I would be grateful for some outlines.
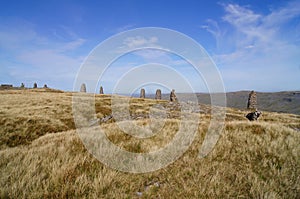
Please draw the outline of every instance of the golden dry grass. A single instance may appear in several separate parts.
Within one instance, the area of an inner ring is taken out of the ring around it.
[[[195,139],[187,151],[176,161],[163,169],[148,173],[140,174],[134,174],[117,171],[110,168],[101,163],[88,153],[75,130],[72,113],[72,93],[50,92],[46,90],[27,90],[23,91],[0,91],[0,139],[1,143],[0,158],[0,198],[7,198],[300,198],[300,116],[296,115],[264,112],[261,119],[255,122],[249,122],[243,117],[247,112],[235,109],[227,109],[227,116],[224,130],[212,152],[204,158],[198,158],[199,149],[203,141],[209,123],[210,115],[202,113],[200,117],[200,122]],[[111,142],[129,151],[136,152],[148,152],[164,146],[171,140],[178,130],[179,121],[176,117],[167,119],[162,129],[149,139],[138,139],[123,133],[113,121],[101,125]],[[130,113],[148,113],[152,105],[166,102],[146,99],[130,99]],[[101,118],[111,113],[111,97],[107,95],[96,95],[96,107],[97,117]],[[142,126],[150,123],[150,119],[144,118],[133,122]]]

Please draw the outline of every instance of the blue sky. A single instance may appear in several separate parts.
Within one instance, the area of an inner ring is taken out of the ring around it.
[[[178,1],[173,0],[155,1],[138,0],[126,1],[111,1],[107,0],[93,1],[12,1],[0,1],[0,83],[10,83],[18,86],[23,82],[30,88],[35,81],[41,86],[46,83],[50,87],[66,90],[72,90],[74,81],[82,63],[89,54],[99,43],[120,32],[136,28],[147,27],[159,27],[171,29],[182,33],[192,38],[204,47],[217,66],[223,79],[226,91],[249,90],[267,91],[300,90],[300,1],[273,0],[265,1],[258,0],[202,1],[198,0]],[[111,92],[114,84],[112,78],[116,81],[133,66],[151,61],[162,61],[166,65],[171,60],[179,62],[178,57],[150,51],[131,55],[117,61],[111,68],[107,76],[101,84],[106,92]],[[180,66],[174,66],[192,82],[196,85],[198,80],[194,77],[187,63],[182,62]],[[208,91],[203,86],[203,81],[199,80],[199,86],[195,86],[197,92]]]

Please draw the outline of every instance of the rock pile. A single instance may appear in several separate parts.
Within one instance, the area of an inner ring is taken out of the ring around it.
[[[80,92],[82,92],[86,93],[86,85],[84,83],[81,85]]]
[[[155,99],[161,100],[161,91],[162,90],[158,89],[157,88],[156,93]]]
[[[252,91],[249,93],[249,95],[247,105],[247,109],[256,110],[257,108],[257,99],[256,92]]]
[[[100,86],[100,94],[104,94],[103,88],[104,87]]]
[[[175,94],[175,90],[173,88],[170,94],[170,101],[173,102],[177,102],[177,98]]]
[[[142,88],[140,92],[140,98],[145,98],[145,89]]]

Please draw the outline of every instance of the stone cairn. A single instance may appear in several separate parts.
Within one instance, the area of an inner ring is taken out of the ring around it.
[[[249,95],[247,105],[247,109],[254,110],[258,109],[257,108],[257,97],[256,92],[252,91],[249,93]]]
[[[37,88],[37,83],[35,82],[33,86],[33,88]]]
[[[25,87],[24,83],[21,83],[20,88],[25,88]]]
[[[140,98],[145,98],[145,89],[142,88],[140,92]]]
[[[173,102],[177,102],[177,98],[175,94],[175,90],[173,88],[170,94],[170,101]]]
[[[161,91],[162,90],[158,89],[157,88],[156,93],[155,99],[160,100],[161,100]]]
[[[43,88],[48,88],[47,84],[44,84]]]
[[[100,94],[104,94],[103,88],[104,87],[100,86]]]
[[[84,83],[81,85],[80,92],[82,92],[86,93],[86,85]]]

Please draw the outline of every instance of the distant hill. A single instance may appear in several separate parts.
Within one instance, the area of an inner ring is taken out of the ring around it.
[[[296,114],[300,115],[300,91],[287,91],[283,92],[257,92],[257,97],[258,109],[262,110],[275,112],[290,113]],[[233,92],[227,93],[227,106],[242,109],[246,108],[248,96],[250,92],[251,91],[241,91],[239,92]]]
[[[300,115],[300,91],[285,91],[281,92],[257,92],[257,97],[258,109],[264,111],[278,112],[285,113],[290,113]],[[230,92],[226,93],[227,103],[227,107],[230,107],[240,109],[246,109],[247,105],[247,101],[250,91],[239,91],[237,92]],[[210,104],[210,94],[206,93],[197,93],[198,102],[205,104]],[[191,94],[178,93],[177,96],[179,96],[182,100],[186,101],[191,99]],[[168,99],[170,94],[163,94],[162,97],[164,99]],[[149,95],[149,98],[154,98],[154,95]]]

